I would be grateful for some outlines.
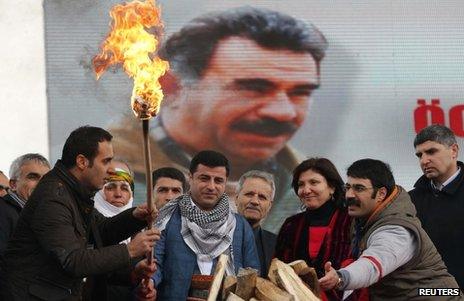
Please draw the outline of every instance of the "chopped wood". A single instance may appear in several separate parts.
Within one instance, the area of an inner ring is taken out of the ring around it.
[[[277,265],[275,260],[273,259],[271,262],[271,264],[268,271],[268,279],[273,283],[277,285],[276,273],[277,269]]]
[[[245,300],[234,294],[235,293],[230,292],[226,300],[227,301],[245,301]]]
[[[302,274],[302,270],[309,268],[309,267],[305,261],[303,260],[297,260],[288,264],[289,266],[293,268],[297,275],[301,275]]]
[[[305,301],[320,300],[304,283],[301,279],[290,266],[277,259],[273,259],[272,263],[274,263],[274,268],[277,284],[288,292],[295,297],[295,301]]]
[[[237,279],[235,276],[229,275],[225,277],[222,288],[221,297],[222,295],[222,300],[226,300],[226,299],[230,292],[235,292],[237,283]]]
[[[304,283],[308,285],[311,290],[316,296],[320,297],[321,295],[321,290],[318,279],[317,274],[314,268],[308,266],[306,262],[303,260],[297,260],[287,264],[292,267],[296,274],[302,279]]]
[[[321,290],[317,275],[317,274],[314,268],[308,267],[306,269],[300,270],[301,274],[298,274],[305,284],[307,284],[313,293],[320,298],[321,294]]]
[[[209,294],[207,301],[216,301],[225,272],[226,266],[229,259],[229,255],[221,254],[218,259],[215,270],[214,275]]]
[[[258,277],[256,281],[255,295],[259,300],[264,301],[291,301],[295,298],[287,292],[279,288],[275,284],[268,280],[260,277]]]
[[[245,268],[247,269],[240,268],[238,273],[237,276],[237,284],[235,292],[235,294],[243,299],[248,300],[252,297],[254,296],[254,290],[256,286],[257,272],[257,270],[250,268]]]

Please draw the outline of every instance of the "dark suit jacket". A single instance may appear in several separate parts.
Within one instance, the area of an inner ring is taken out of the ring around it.
[[[267,277],[269,267],[274,254],[277,237],[277,235],[273,233],[259,227],[252,230],[254,235],[261,267],[261,277]]]
[[[22,209],[20,205],[8,194],[1,198],[0,199],[0,256],[6,248],[7,243],[9,239],[12,234],[17,222],[20,213]]]

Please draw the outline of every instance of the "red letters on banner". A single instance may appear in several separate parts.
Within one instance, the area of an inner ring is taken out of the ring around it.
[[[427,104],[425,99],[417,99],[417,106],[414,112],[414,120],[415,132],[417,133],[424,128],[430,125],[434,124],[438,124],[445,125],[445,115],[444,111],[440,106],[440,99],[432,99],[430,103],[431,104]],[[449,109],[449,125],[450,129],[454,132],[456,136],[464,137],[464,125],[463,118],[464,108],[464,104],[454,106]]]

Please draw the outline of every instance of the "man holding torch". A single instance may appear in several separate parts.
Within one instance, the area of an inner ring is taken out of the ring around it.
[[[73,131],[66,141],[61,158],[52,170],[43,177],[26,203],[4,255],[3,262],[4,281],[1,291],[5,300],[81,300],[83,293],[82,287],[84,278],[89,289],[86,293],[94,299],[105,300],[106,275],[123,270],[129,271],[138,260],[152,249],[155,241],[159,239],[159,230],[149,230],[138,234],[127,244],[118,244],[147,226],[147,221],[153,218],[152,213],[145,204],[138,207],[129,209],[111,218],[105,218],[94,209],[93,194],[102,188],[106,180],[114,171],[112,165],[113,151],[111,143],[112,135],[98,127],[83,126]],[[132,276],[133,282],[154,273],[155,267],[144,260],[136,264]]]

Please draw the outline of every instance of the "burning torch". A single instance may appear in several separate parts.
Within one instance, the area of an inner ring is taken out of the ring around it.
[[[158,36],[148,33],[146,29],[155,28],[159,32],[163,25],[160,16],[160,9],[155,5],[154,0],[134,1],[116,5],[111,9],[110,14],[112,21],[110,25],[111,29],[106,38],[100,46],[100,53],[93,58],[93,64],[97,79],[97,81],[110,65],[122,64],[124,70],[134,81],[134,85],[131,98],[131,107],[136,116],[142,121],[144,155],[146,171],[146,182],[147,206],[150,211],[156,211],[152,198],[152,192],[151,159],[149,143],[149,120],[158,114],[163,95],[159,79],[168,70],[169,66],[167,62],[154,55],[159,43]],[[151,251],[147,256],[150,264],[154,256]],[[150,230],[154,221],[149,221],[148,227]]]

